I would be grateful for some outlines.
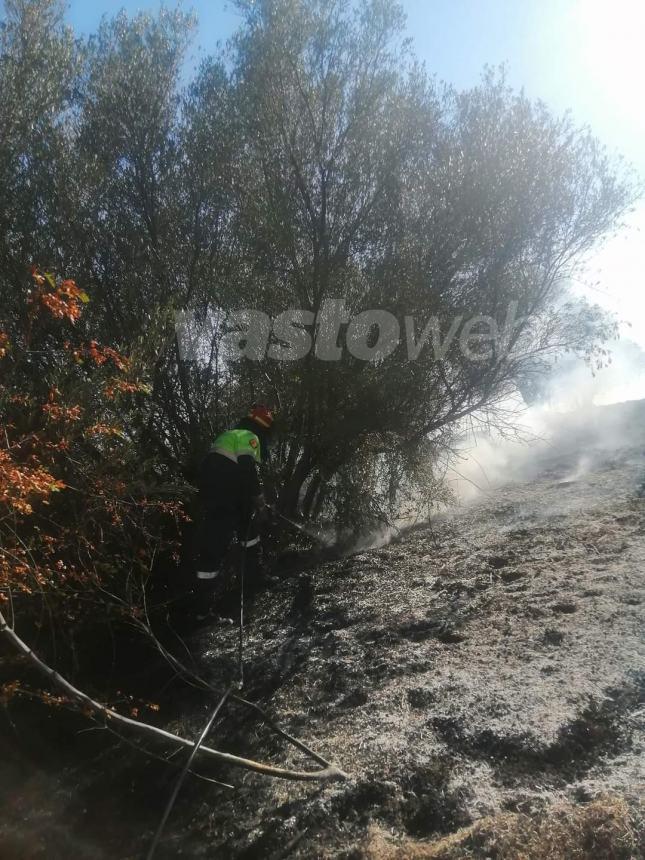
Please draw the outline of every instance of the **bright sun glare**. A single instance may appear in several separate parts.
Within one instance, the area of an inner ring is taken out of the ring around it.
[[[583,71],[606,108],[643,131],[645,127],[645,121],[642,109],[642,92],[645,79],[645,53],[643,49],[643,35],[645,31],[645,0],[578,0],[574,14],[574,34]]]
[[[570,21],[570,59],[577,70],[581,98],[589,111],[592,128],[603,139],[609,135],[610,148],[621,148],[621,140],[640,173],[645,173],[645,112],[642,107],[642,94],[645,83],[645,51],[642,46],[645,29],[645,0],[576,0]],[[627,219],[627,229],[605,243],[589,260],[589,276],[599,281],[593,291],[586,291],[588,298],[616,312],[621,320],[631,322],[631,328],[623,326],[623,335],[645,346],[645,203],[642,199]]]

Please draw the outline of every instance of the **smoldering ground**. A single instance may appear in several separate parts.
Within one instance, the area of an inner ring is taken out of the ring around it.
[[[511,480],[528,481],[542,470],[548,462],[560,458],[570,464],[563,480],[575,480],[590,469],[607,451],[637,444],[642,434],[638,416],[638,407],[629,405],[645,397],[645,353],[635,342],[619,341],[611,344],[611,363],[595,372],[580,359],[567,356],[545,374],[539,387],[539,398],[529,405],[519,396],[505,404],[507,426],[504,433],[494,429],[488,432],[465,425],[456,449],[448,464],[446,479],[461,503],[486,495]],[[614,404],[615,409],[602,408]]]

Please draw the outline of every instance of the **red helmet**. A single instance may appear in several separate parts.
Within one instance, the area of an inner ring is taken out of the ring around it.
[[[261,405],[256,405],[249,412],[248,417],[265,429],[270,429],[274,420],[272,412],[268,407]]]

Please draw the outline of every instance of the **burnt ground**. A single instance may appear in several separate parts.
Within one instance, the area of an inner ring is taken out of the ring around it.
[[[569,422],[556,444],[539,447],[523,461],[522,476],[420,526],[387,547],[366,551],[285,578],[255,599],[246,633],[246,697],[265,705],[284,727],[349,773],[348,781],[322,785],[285,782],[224,768],[209,773],[232,785],[232,789],[192,780],[180,797],[157,857],[306,858],[359,858],[368,828],[377,826],[393,840],[436,839],[483,817],[509,811],[531,814],[561,800],[583,803],[608,792],[632,802],[643,794],[645,762],[645,588],[645,437],[642,403],[594,413],[594,421]],[[174,779],[159,765],[130,764],[111,784],[97,779],[93,753],[62,776],[41,775],[31,803],[42,805],[29,852],[21,835],[20,816],[4,813],[5,856],[139,857],[150,838]],[[281,765],[311,767],[302,754],[278,740],[236,705],[212,733],[211,745]],[[234,674],[237,630],[222,619],[194,637],[189,645],[213,684],[225,685]],[[208,717],[208,703],[196,696],[168,712],[167,728],[196,735]],[[69,834],[58,849],[55,835],[61,827]],[[114,749],[110,755],[132,759],[125,748]],[[24,782],[14,770],[18,799]],[[82,774],[86,784],[70,786]],[[618,434],[626,419],[629,432]]]

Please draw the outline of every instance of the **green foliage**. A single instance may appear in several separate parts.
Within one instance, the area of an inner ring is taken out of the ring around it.
[[[437,477],[427,474],[428,438],[433,459],[466,415],[496,421],[496,409],[537,359],[570,349],[595,361],[613,325],[595,310],[565,305],[566,281],[578,257],[615,226],[634,194],[628,177],[620,173],[588,131],[509,90],[502,73],[486,71],[479,85],[463,93],[437,83],[418,67],[403,36],[404,18],[399,5],[385,0],[264,0],[238,3],[243,22],[224,55],[206,58],[185,88],[183,60],[195,24],[191,16],[166,10],[106,21],[89,41],[75,40],[62,24],[61,6],[52,0],[14,0],[6,3],[0,50],[0,298],[9,317],[22,298],[25,265],[34,261],[77,279],[94,297],[82,323],[129,354],[151,382],[150,410],[134,434],[143,460],[153,459],[174,475],[195,464],[213,432],[233,420],[253,400],[267,400],[280,408],[282,431],[270,475],[286,512],[357,522],[395,512],[404,499],[437,492]],[[527,321],[516,329],[508,353],[472,363],[454,343],[440,363],[427,350],[410,362],[404,346],[383,361],[363,363],[345,352],[340,361],[224,362],[218,352],[222,326],[215,326],[200,362],[182,360],[174,330],[175,312],[189,310],[202,322],[246,306],[274,315],[290,307],[318,313],[326,299],[343,297],[351,314],[372,307],[415,317],[420,328],[434,315],[445,334],[456,316],[490,315],[502,327],[511,301]]]

